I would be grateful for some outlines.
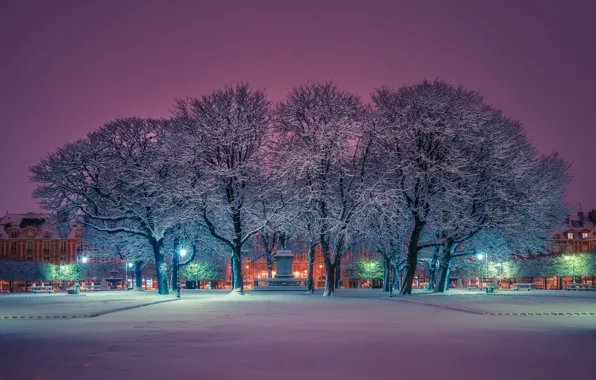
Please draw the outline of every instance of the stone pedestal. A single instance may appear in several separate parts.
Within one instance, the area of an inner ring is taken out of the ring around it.
[[[254,290],[260,290],[264,291],[269,290],[284,290],[293,291],[306,289],[305,282],[306,279],[295,278],[292,272],[293,253],[289,250],[278,250],[274,256],[276,263],[276,273],[273,279],[266,280],[262,280],[262,282],[266,282],[268,286],[258,286],[259,281],[255,281],[255,286]]]
[[[274,257],[276,261],[276,273],[275,278],[280,279],[284,279],[293,278],[292,267],[293,258],[294,256],[290,250],[278,250]]]

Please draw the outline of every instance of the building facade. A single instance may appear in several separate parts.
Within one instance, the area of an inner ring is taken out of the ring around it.
[[[82,237],[82,229],[76,225],[70,225],[66,231],[61,231],[53,224],[49,222],[49,218],[45,214],[28,213],[24,214],[7,214],[0,218],[0,260],[18,260],[41,261],[59,265],[76,262]]]

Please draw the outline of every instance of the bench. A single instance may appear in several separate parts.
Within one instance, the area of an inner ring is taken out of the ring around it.
[[[81,288],[81,290],[86,291],[100,291],[101,289],[101,285],[88,285],[86,286]]]
[[[570,291],[570,290],[579,291],[584,290],[588,291],[592,291],[596,290],[596,285],[588,284],[570,284],[565,287],[565,290]]]
[[[518,291],[522,288],[527,288],[528,292],[529,291],[534,287],[534,284],[532,283],[517,283],[513,285],[513,289],[514,291]]]
[[[475,289],[481,289],[481,285],[480,284],[470,283],[466,285],[466,289],[468,290]]]
[[[51,293],[54,291],[52,286],[31,286],[30,289],[31,293],[33,293],[33,294],[41,292],[42,293]]]

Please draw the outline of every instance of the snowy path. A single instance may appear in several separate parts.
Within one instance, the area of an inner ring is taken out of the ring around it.
[[[89,319],[55,320],[0,320],[0,380],[149,379],[208,379],[326,379],[363,380],[379,378],[427,380],[479,378],[484,380],[501,379],[542,379],[590,378],[596,372],[596,364],[593,360],[593,346],[596,336],[596,317],[536,317],[518,318],[479,316],[408,303],[380,299],[379,293],[343,290],[338,297],[253,293],[243,298],[213,293],[203,297],[187,292],[182,300],[125,311]]]

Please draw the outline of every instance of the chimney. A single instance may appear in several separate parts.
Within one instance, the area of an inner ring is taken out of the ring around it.
[[[581,212],[578,212],[579,225],[580,227],[584,227],[585,215],[583,211],[579,211]]]
[[[588,214],[588,219],[594,224],[596,224],[596,209],[592,209]]]

